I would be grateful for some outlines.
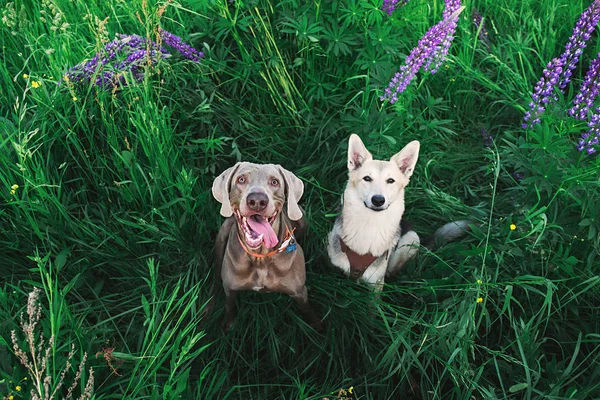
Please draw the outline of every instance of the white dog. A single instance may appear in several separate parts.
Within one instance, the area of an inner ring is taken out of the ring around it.
[[[378,291],[382,289],[385,277],[393,275],[408,261],[416,255],[420,244],[420,238],[402,218],[405,209],[404,190],[408,184],[418,159],[420,145],[419,141],[412,141],[388,161],[375,160],[357,135],[353,134],[349,139],[348,156],[349,179],[342,198],[342,211],[328,237],[328,254],[333,264],[341,269],[353,280],[361,280],[373,285]],[[449,241],[462,236],[468,228],[469,221],[459,221],[444,225],[427,241],[428,245],[440,240]]]

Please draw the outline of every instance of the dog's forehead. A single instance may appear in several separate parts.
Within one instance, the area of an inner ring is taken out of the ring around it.
[[[375,173],[383,175],[386,174],[399,174],[400,170],[396,164],[392,162],[379,160],[374,160],[369,164],[373,164],[370,166],[372,173]]]
[[[276,165],[272,164],[263,164],[247,163],[243,163],[238,170],[237,175],[248,175],[253,179],[257,179],[259,180],[264,178],[267,179],[273,176],[279,177],[280,173]]]

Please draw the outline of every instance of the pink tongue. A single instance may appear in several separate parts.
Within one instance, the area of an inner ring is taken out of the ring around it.
[[[263,241],[267,248],[271,248],[275,247],[278,243],[278,238],[271,225],[266,219],[261,216],[256,215],[251,217],[247,219],[247,221],[252,230],[259,234],[263,234]]]

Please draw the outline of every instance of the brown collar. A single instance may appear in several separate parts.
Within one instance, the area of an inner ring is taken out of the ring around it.
[[[345,253],[348,259],[351,268],[350,277],[351,280],[357,280],[362,277],[365,271],[373,262],[380,257],[375,256],[370,253],[368,253],[361,255],[350,249],[341,238],[339,238],[341,250]],[[381,255],[387,257],[388,251]]]

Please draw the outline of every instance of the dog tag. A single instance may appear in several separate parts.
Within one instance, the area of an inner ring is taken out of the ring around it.
[[[286,248],[286,253],[289,253],[296,250],[297,248],[296,242],[293,237],[292,237],[287,247]]]

